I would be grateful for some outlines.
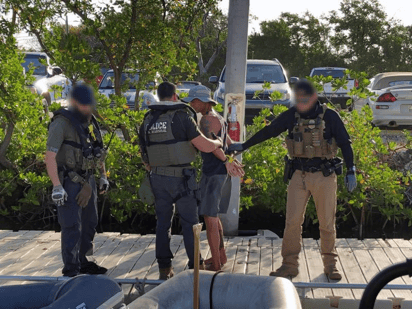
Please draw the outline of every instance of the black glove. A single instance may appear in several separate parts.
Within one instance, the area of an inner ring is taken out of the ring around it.
[[[233,143],[230,145],[229,146],[227,150],[227,153],[232,154],[239,154],[244,151],[243,143],[239,143],[241,142],[237,143]]]
[[[357,186],[357,182],[355,173],[356,169],[354,165],[351,169],[348,169],[348,170],[345,177],[345,185],[348,191],[348,192],[352,192],[356,187]]]

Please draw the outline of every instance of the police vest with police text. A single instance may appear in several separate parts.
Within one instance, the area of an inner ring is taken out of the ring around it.
[[[146,134],[146,139],[145,144],[150,166],[163,166],[184,165],[189,164],[194,161],[197,153],[197,151],[190,141],[177,141],[174,136],[172,130],[172,121],[176,112],[179,111],[189,112],[184,109],[175,109],[173,110],[168,110],[163,113],[153,122],[153,114],[149,113],[145,119],[143,128]]]
[[[286,139],[287,148],[290,158],[312,158],[317,157],[325,159],[333,159],[337,154],[338,149],[335,137],[328,140],[324,140],[324,135],[325,123],[323,119],[325,113],[328,107],[324,104],[321,106],[323,110],[315,119],[302,119],[299,113],[295,113],[296,122],[290,135]]]

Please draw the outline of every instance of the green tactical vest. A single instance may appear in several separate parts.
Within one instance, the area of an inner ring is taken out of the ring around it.
[[[296,122],[291,135],[286,138],[287,149],[290,157],[293,158],[310,158],[319,157],[323,159],[332,159],[337,155],[338,147],[335,138],[331,138],[330,140],[325,140],[323,134],[325,127],[325,123],[323,119],[325,113],[328,107],[324,104],[322,106],[323,112],[315,119],[302,119],[299,113],[295,113]]]
[[[84,125],[72,117],[73,116],[70,111],[63,109],[55,112],[52,121],[58,118],[63,118],[66,122],[66,138],[63,142],[56,156],[56,160],[58,167],[63,167],[67,170],[79,171],[80,170],[87,170],[96,168],[96,161],[99,160],[95,155],[93,149],[99,148],[101,151],[101,159],[104,159],[105,153],[99,127],[96,120],[93,115],[91,123],[93,126],[93,136]],[[84,156],[90,153],[87,157]]]
[[[153,116],[151,112],[145,119],[143,128],[147,139],[145,142],[147,154],[149,159],[149,163],[151,167],[162,166],[182,165],[189,164],[194,161],[197,153],[197,151],[190,141],[177,141],[174,136],[172,130],[172,121],[175,114],[178,110],[168,110],[159,116],[157,120],[152,123]],[[178,109],[181,110],[187,111],[184,109]]]

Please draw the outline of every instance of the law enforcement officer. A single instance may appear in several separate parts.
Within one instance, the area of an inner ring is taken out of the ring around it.
[[[140,143],[142,158],[150,172],[150,180],[155,200],[155,209],[157,218],[156,235],[156,258],[158,262],[160,274],[160,279],[165,280],[170,278],[174,275],[172,265],[173,254],[170,249],[171,225],[174,212],[174,205],[176,205],[182,227],[185,247],[189,260],[189,268],[194,268],[194,239],[192,226],[198,223],[197,201],[198,193],[195,170],[191,165],[197,154],[197,149],[206,152],[211,152],[222,146],[220,141],[206,138],[199,130],[197,126],[196,113],[191,107],[178,99],[175,84],[164,82],[158,86],[157,92],[160,102],[148,106],[149,110],[139,131]]]
[[[94,174],[94,170],[98,168],[100,175],[99,189],[102,194],[110,187],[106,175],[104,161],[106,152],[104,148],[98,124],[92,113],[95,106],[94,91],[88,86],[82,84],[73,87],[69,98],[69,108],[56,111],[49,128],[49,133],[45,160],[48,174],[53,184],[52,199],[57,206],[58,218],[61,229],[61,248],[64,267],[62,271],[64,276],[74,277],[80,273],[95,274],[105,274],[107,269],[87,260],[86,256],[93,252],[93,240],[98,222],[96,186]]]
[[[336,267],[337,254],[335,247],[336,231],[335,227],[337,176],[341,171],[342,162],[336,156],[338,148],[340,146],[347,170],[345,181],[346,189],[351,193],[357,186],[351,141],[341,119],[337,113],[318,102],[316,90],[308,80],[302,80],[295,85],[296,105],[278,116],[271,124],[258,132],[246,142],[235,144],[229,147],[229,151],[243,151],[270,138],[275,137],[287,130],[288,134],[286,140],[287,147],[291,160],[287,160],[286,173],[286,180],[290,180],[288,187],[286,215],[286,222],[282,245],[282,266],[270,275],[285,277],[295,277],[298,273],[298,256],[301,249],[301,236],[307,202],[312,194],[316,207],[319,223],[321,243],[321,251],[325,273],[330,279],[341,280],[341,275]]]
[[[201,200],[199,208],[199,215],[203,215],[205,221],[208,241],[212,257],[204,262],[206,265],[205,269],[213,271],[218,271],[227,261],[224,245],[223,228],[217,213],[226,213],[229,206],[231,191],[231,176],[236,177],[244,176],[244,172],[241,164],[230,156],[226,156],[221,148],[210,153],[201,153],[203,161],[202,170],[202,176],[200,184],[201,192]],[[197,113],[201,113],[202,117],[200,123],[201,132],[207,137],[219,136],[223,143],[223,150],[226,150],[232,142],[227,133],[227,124],[223,117],[212,108],[218,103],[212,99],[210,89],[203,85],[199,85],[190,89],[188,96],[181,101],[189,102]]]

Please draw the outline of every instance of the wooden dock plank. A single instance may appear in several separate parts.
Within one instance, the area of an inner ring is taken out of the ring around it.
[[[119,260],[118,264],[109,271],[108,274],[111,278],[116,278],[123,279],[128,277],[129,273],[132,269],[135,264],[139,259],[144,252],[151,243],[146,241],[142,242],[137,241],[139,242],[135,242],[128,252]],[[155,238],[153,236],[153,243]]]
[[[264,276],[269,276],[270,272],[273,271],[273,248],[269,247],[260,247],[260,270],[259,275]]]
[[[6,237],[12,233],[14,232],[11,230],[0,230],[0,240]]]
[[[123,238],[114,249],[110,254],[104,261],[104,265],[108,270],[108,274],[110,277],[110,273],[123,259],[126,254],[127,255],[134,246],[134,245],[138,240],[137,238],[133,237],[123,237]]]
[[[392,261],[390,259],[383,248],[374,248],[369,250],[369,252],[378,267],[379,271],[381,271],[389,266],[393,265]],[[402,298],[407,299],[412,297],[412,293],[410,291],[406,290],[391,290],[391,291],[397,299],[398,298]],[[396,278],[389,283],[392,284],[405,284],[404,280],[401,279],[403,278]]]
[[[257,239],[257,245],[260,247],[272,247],[272,239],[267,237],[262,237]]]
[[[354,254],[362,271],[368,283],[369,282],[370,282],[375,275],[380,271],[371,256],[369,252],[369,250],[365,250],[361,248],[352,248]],[[392,292],[387,290],[380,290],[382,291],[378,294],[377,299],[386,299],[394,296]]]
[[[281,249],[282,241],[283,240],[279,239],[277,240],[273,240],[272,259],[272,270],[275,271],[280,267],[281,267],[282,263]]]
[[[361,241],[364,243],[365,247],[369,249],[372,248],[380,248],[382,247],[380,243],[379,244],[378,240],[374,239],[365,239]]]
[[[237,250],[234,264],[233,271],[231,272],[236,273],[245,274],[246,270],[249,247],[248,246],[240,245],[238,247],[237,245]]]
[[[257,242],[251,242],[252,244],[249,248],[249,253],[247,261],[247,265],[246,274],[251,275],[259,275],[260,265],[260,247],[257,246]]]
[[[51,252],[60,252],[60,243],[56,241],[49,241],[41,240],[36,247],[27,254],[23,256],[13,264],[6,268],[2,274],[2,275],[13,276],[32,276],[38,269],[42,268],[44,264],[44,260],[46,253]],[[13,285],[25,283],[21,281],[7,281],[0,285]]]
[[[60,234],[53,231],[0,231],[0,275],[61,276],[62,265],[60,249]],[[94,241],[94,257],[97,263],[109,268],[108,275],[113,278],[137,278],[157,279],[159,274],[155,257],[155,235],[146,235],[111,233],[98,233]],[[336,246],[339,257],[337,264],[338,269],[342,271],[343,279],[338,283],[367,283],[382,269],[395,263],[403,262],[408,258],[412,258],[412,242],[404,239],[336,239]],[[268,276],[271,271],[281,266],[281,249],[282,239],[278,239],[251,237],[225,237],[226,249],[228,260],[222,271]],[[303,239],[303,244],[299,259],[299,274],[292,282],[329,282],[323,272],[323,267],[318,240],[310,239]],[[362,289],[297,289],[300,297],[321,299],[332,296],[347,299],[360,299],[363,293]],[[182,235],[173,235],[171,245],[174,254],[173,265],[176,274],[187,269],[187,260]],[[408,290],[384,290],[378,295],[378,299],[394,298],[398,301],[403,298],[407,301],[412,301],[412,292]],[[202,231],[200,251],[205,259],[209,254],[209,248],[205,231]],[[391,282],[391,284],[412,284],[412,278],[405,276]],[[22,283],[17,281],[5,283],[0,281],[0,285]],[[129,293],[130,285],[124,285],[124,292]]]
[[[351,248],[366,248],[366,247],[363,241],[359,240],[360,239],[349,238],[347,239],[346,239],[348,243]]]
[[[306,260],[305,251],[301,250],[299,254],[299,273],[296,277],[291,280],[294,282],[310,282],[308,267]],[[312,289],[308,288],[303,289],[302,287],[302,289],[298,289],[298,293],[300,297],[305,298],[314,298]]]
[[[323,268],[323,263],[319,248],[314,246],[305,246],[304,248],[309,276],[310,282],[314,283],[318,282],[319,283],[329,283],[328,279],[324,273]],[[333,296],[332,289],[323,289],[313,288],[313,296],[316,298],[324,298]]]
[[[225,247],[227,259],[227,263],[223,266],[222,270],[226,272],[233,272],[237,250],[237,246],[229,245],[228,245]]]
[[[393,239],[393,241],[397,244],[399,248],[412,248],[412,243],[410,241],[403,239]]]
[[[353,253],[353,248],[336,248],[339,258],[340,264],[343,270],[342,274],[346,279],[348,283],[352,283],[356,284],[357,283],[366,284],[367,282],[363,275],[361,270]],[[355,299],[361,299],[363,291],[358,289],[353,289],[352,292]]]

